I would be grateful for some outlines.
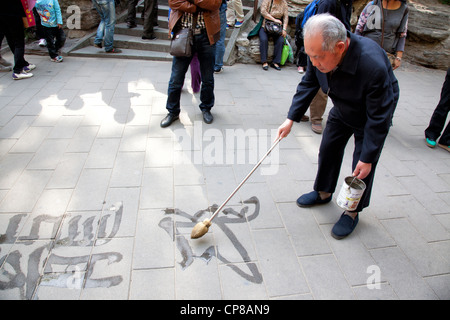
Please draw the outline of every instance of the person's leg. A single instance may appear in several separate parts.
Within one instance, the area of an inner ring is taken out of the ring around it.
[[[2,17],[3,22],[6,26],[6,31],[5,33],[9,47],[14,55],[14,62],[13,73],[21,73],[24,67],[28,66],[30,64],[24,59],[25,49],[25,37],[24,33],[23,22],[20,17]]]
[[[241,0],[234,0],[234,5],[235,17],[238,22],[242,22],[244,19],[244,14],[242,2]]]
[[[201,85],[201,79],[200,64],[198,59],[198,55],[199,54],[195,53],[192,59],[190,64],[191,78],[191,86],[193,90],[194,93],[198,93],[200,91]]]
[[[225,51],[225,47],[226,27],[226,18],[227,4],[226,2],[221,4],[220,11],[220,22],[221,26],[220,33],[220,37],[218,41],[216,43],[216,51],[215,62],[214,71],[216,72],[220,72],[223,67],[223,59]]]
[[[143,11],[144,19],[143,33],[142,38],[145,39],[153,39],[155,38],[153,33],[154,23],[154,15],[153,11],[154,11],[155,0],[145,0],[144,3],[144,13]]]
[[[173,57],[172,66],[171,76],[169,81],[168,90],[168,96],[166,104],[166,108],[170,114],[178,116],[180,112],[180,102],[181,90],[183,86],[185,75],[189,67],[192,57]]]
[[[62,28],[57,28],[57,30],[55,30],[55,39],[56,39],[55,43],[55,47],[58,52],[58,56],[59,55],[59,51],[64,45],[66,41],[66,36]]]
[[[267,63],[268,44],[268,37],[263,27],[261,27],[259,31],[260,47],[260,52],[261,62],[262,64]]]
[[[327,102],[328,98],[327,94],[325,93],[321,90],[320,89],[312,101],[310,105],[310,113],[312,126],[312,130],[316,133],[321,134],[323,130],[322,123],[323,119],[323,115],[326,109]]]
[[[127,19],[126,17],[127,26],[131,28],[136,26],[136,7],[138,3],[139,0],[128,0],[127,5]]]
[[[340,120],[331,113],[330,114],[323,135],[319,151],[318,164],[318,170],[314,186],[314,190],[320,192],[320,191],[332,194],[335,192],[336,187],[340,172],[342,162],[346,145],[353,133],[352,129],[343,124]]]
[[[105,33],[105,18],[106,18],[104,10],[104,5],[106,2],[95,0],[92,0],[94,7],[100,16],[100,22],[97,29],[96,34],[94,41],[94,45],[98,47],[102,47],[102,44]]]
[[[108,52],[113,50],[114,35],[115,23],[116,23],[115,4],[114,0],[107,0],[105,5],[103,9],[105,14],[105,30],[104,43],[105,51]]]
[[[435,146],[436,141],[439,137],[445,125],[446,119],[449,112],[450,106],[450,67],[447,71],[446,76],[441,92],[440,100],[434,111],[430,120],[429,125],[425,131],[425,137],[435,143],[431,147]],[[440,144],[446,144],[450,143],[450,131],[447,127],[439,141]]]
[[[215,101],[214,90],[214,74],[215,52],[215,45],[210,45],[208,37],[206,32],[199,35],[195,35],[194,43],[195,49],[198,54],[200,65],[202,83],[200,97],[201,102],[199,107],[203,111],[210,111],[213,106]]]
[[[49,27],[44,27],[44,33],[47,44],[47,47],[50,58],[53,59],[57,57],[58,55],[55,44],[54,40],[55,36],[55,29],[59,29],[56,27],[51,28]]]
[[[227,2],[226,19],[227,25],[231,26],[231,27],[235,25],[235,0],[231,0]]]
[[[277,38],[277,36],[274,37],[274,56],[273,63],[278,65],[279,66],[280,66],[282,51],[284,43],[284,39],[280,34]]]

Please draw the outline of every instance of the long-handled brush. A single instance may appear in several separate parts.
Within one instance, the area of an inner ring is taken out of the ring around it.
[[[248,179],[256,170],[265,159],[272,151],[282,139],[280,136],[274,143],[271,147],[245,178],[242,181],[230,195],[221,205],[214,213],[210,218],[196,224],[193,229],[191,233],[191,238],[194,239],[200,238],[208,232],[209,228],[212,224],[211,222],[223,208]]]

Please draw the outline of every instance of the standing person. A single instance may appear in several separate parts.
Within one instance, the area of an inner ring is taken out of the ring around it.
[[[351,25],[350,21],[352,12],[352,6],[353,0],[321,0],[318,4],[317,10],[317,14],[328,13],[332,15],[338,19],[344,24],[345,28],[349,31],[351,30]],[[328,98],[327,93],[321,90],[319,90],[316,96],[311,103],[310,107],[311,127],[312,131],[318,134],[322,134],[323,130],[323,116],[325,112],[327,104]]]
[[[12,64],[4,59],[1,55],[1,45],[3,41],[4,37],[4,35],[0,28],[0,72],[8,72],[12,70]]]
[[[405,46],[406,40],[408,20],[408,7],[405,0],[373,0],[362,11],[355,30],[355,33],[369,38],[378,43],[387,53],[394,70],[400,66]]]
[[[211,109],[214,105],[215,100],[214,93],[214,74],[215,52],[215,44],[218,40],[220,36],[220,17],[219,8],[222,0],[169,0],[169,5],[171,9],[169,20],[169,34],[175,34],[179,28],[189,28],[193,27],[195,29],[192,49],[193,56],[197,52],[200,64],[201,78],[202,82],[200,94],[200,108],[202,112],[204,122],[208,124],[213,123],[213,117],[211,113]],[[193,57],[179,57],[173,56],[172,69],[168,87],[168,96],[166,107],[168,114],[160,123],[161,127],[168,127],[179,118],[181,90],[184,82],[185,75]],[[197,25],[192,26],[195,20]]]
[[[100,48],[104,45],[106,53],[121,53],[121,50],[113,47],[114,37],[114,32],[116,20],[115,7],[115,0],[92,0],[93,5],[99,14],[101,18],[94,41],[94,46]]]
[[[143,13],[144,23],[142,39],[147,40],[153,40],[157,38],[154,34],[154,26],[158,24],[157,23],[158,3],[157,0],[145,0],[144,3],[144,9]]]
[[[448,123],[441,136],[442,129],[443,130],[445,125],[446,119],[450,111],[450,68],[448,68],[446,76],[441,92],[440,100],[434,111],[430,121],[429,125],[425,131],[425,137],[427,146],[433,148],[436,146],[436,142],[440,135],[438,146],[450,152],[450,123]]]
[[[398,82],[384,52],[374,41],[350,33],[338,19],[328,14],[319,14],[310,18],[304,28],[305,52],[309,57],[307,70],[301,81],[293,98],[286,121],[279,127],[278,137],[286,137],[290,132],[294,121],[298,122],[304,114],[318,90],[327,91],[334,105],[329,114],[319,150],[318,169],[313,191],[297,198],[297,206],[307,207],[330,202],[338,180],[346,144],[353,134],[355,147],[352,166],[353,176],[363,180],[366,185],[366,189],[355,211],[345,211],[333,228],[331,233],[334,238],[341,239],[349,235],[357,225],[360,212],[369,205],[375,171],[391,122],[399,96]]]
[[[41,23],[39,14],[36,9],[36,7],[33,8],[33,14],[35,19],[36,27],[36,35],[39,40],[38,44],[40,47],[44,47],[47,45],[43,28]]]
[[[36,68],[36,66],[27,62],[24,57],[25,51],[25,39],[23,19],[26,15],[20,0],[8,0],[7,9],[1,10],[0,13],[0,33],[4,34],[11,51],[14,55],[14,64],[12,77],[15,80],[25,79],[34,76],[30,71]]]
[[[59,51],[63,46],[65,44],[66,38],[65,34],[62,28],[63,27],[63,23],[61,11],[58,0],[36,0],[35,8],[39,15],[49,54],[52,62],[63,62],[63,57],[59,55]]]
[[[288,13],[288,7],[285,0],[264,0],[260,8],[262,17],[265,17],[259,30],[261,61],[263,70],[267,71],[269,66],[267,61],[268,49],[268,35],[265,30],[265,25],[267,21],[272,21],[281,25],[283,29],[281,35],[273,35],[274,47],[274,57],[270,66],[279,71],[281,70],[280,64],[281,58],[282,48],[284,44],[284,40],[287,35],[287,27],[289,18]]]
[[[137,27],[136,20],[136,7],[138,4],[139,0],[128,0],[127,3],[127,19],[126,17],[127,27],[130,28],[135,28]]]
[[[244,13],[243,9],[242,0],[229,0],[227,7],[226,13],[227,27],[228,28],[234,27],[239,28],[242,26],[244,19]]]
[[[214,69],[214,73],[219,73],[223,72],[223,59],[225,51],[225,42],[227,25],[226,18],[227,4],[227,0],[222,0],[222,3],[219,10],[220,14],[220,37],[218,41],[216,43],[216,52]]]

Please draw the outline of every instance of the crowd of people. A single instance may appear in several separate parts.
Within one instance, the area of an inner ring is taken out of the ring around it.
[[[298,71],[303,74],[287,114],[287,119],[278,128],[278,138],[284,138],[288,136],[294,123],[309,120],[305,113],[310,110],[312,131],[323,134],[319,150],[317,175],[312,191],[299,197],[296,202],[299,207],[309,207],[330,202],[335,191],[347,142],[353,136],[355,140],[352,165],[353,177],[362,180],[366,188],[358,205],[353,211],[345,210],[332,229],[332,236],[339,240],[352,233],[359,221],[359,214],[369,205],[376,167],[392,122],[393,115],[400,95],[398,82],[394,72],[401,64],[406,40],[408,21],[408,7],[405,0],[370,0],[361,13],[354,33],[351,32],[350,19],[352,11],[352,0],[320,0],[317,4],[317,12],[304,22],[301,32],[301,41],[298,45],[297,58]],[[223,72],[223,62],[225,33],[227,28],[241,27],[244,19],[241,0],[170,0],[169,34],[174,34],[183,28],[193,29],[192,55],[186,56],[173,56],[166,105],[167,114],[159,125],[164,129],[178,120],[180,111],[180,98],[186,73],[190,67],[194,92],[200,92],[200,108],[205,124],[211,124],[214,118],[211,112],[215,102],[214,87],[214,73]],[[287,33],[289,18],[286,0],[264,0],[260,6],[261,20],[248,36],[259,36],[262,69],[267,71],[269,67],[281,71],[281,52]],[[5,34],[9,46],[14,55],[13,79],[17,80],[32,77],[31,71],[37,67],[24,59],[24,29],[22,19],[25,15],[21,0],[12,0],[12,9],[0,13],[1,41]],[[63,59],[59,52],[65,41],[61,12],[57,0],[36,0],[35,8],[39,16],[51,61],[62,63]],[[425,132],[425,143],[432,148],[437,145],[450,152],[450,132],[449,125],[443,130],[449,110],[450,82],[449,68],[442,90],[440,101]],[[93,44],[109,53],[119,53],[120,49],[114,47],[115,6],[113,0],[91,0],[102,18]],[[152,40],[156,38],[153,30],[158,24],[157,17],[158,5],[157,0],[145,0],[142,15],[144,22],[142,40]],[[136,7],[139,0],[128,0],[127,28],[136,28]],[[334,105],[329,112],[325,128],[321,125],[329,97]],[[273,58],[268,55],[268,39],[273,38],[274,46]],[[11,70],[11,64],[0,57],[2,71]]]

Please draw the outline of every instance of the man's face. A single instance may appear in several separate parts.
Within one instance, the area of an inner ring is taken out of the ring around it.
[[[309,36],[304,39],[305,52],[309,57],[314,67],[316,67],[320,72],[325,73],[332,72],[340,62],[342,58],[345,47],[345,43],[341,41],[337,42],[334,49],[334,52],[324,51],[322,50],[322,46],[323,40],[321,35],[314,36]]]

